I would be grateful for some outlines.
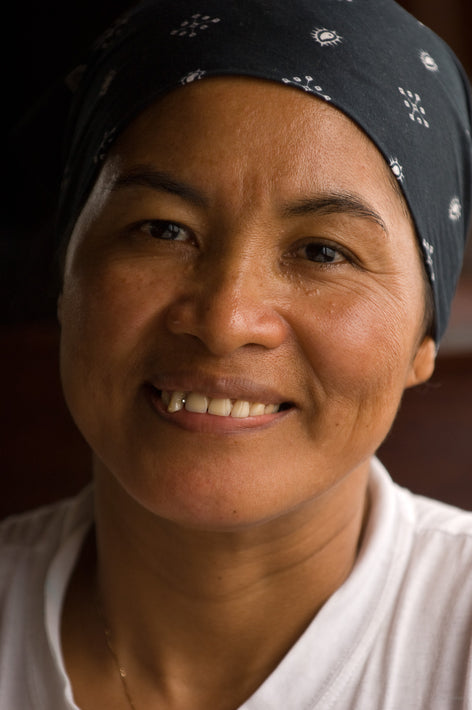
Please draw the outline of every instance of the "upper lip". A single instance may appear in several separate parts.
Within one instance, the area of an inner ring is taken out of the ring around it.
[[[183,371],[179,372],[160,373],[148,381],[155,389],[171,392],[175,391],[182,392],[197,392],[210,398],[225,398],[270,404],[280,404],[291,401],[275,388],[264,383],[229,375],[217,375],[196,371],[188,372]]]

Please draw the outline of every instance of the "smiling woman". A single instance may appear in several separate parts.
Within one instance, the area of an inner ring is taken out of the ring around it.
[[[73,416],[100,460],[101,475],[117,474],[125,489],[148,510],[185,525],[230,529],[275,518],[309,504],[319,505],[319,496],[340,480],[335,505],[341,505],[343,485],[350,491],[350,475],[367,477],[369,457],[387,435],[405,387],[425,380],[432,372],[435,348],[432,339],[421,332],[425,305],[422,270],[413,227],[390,183],[384,160],[362,132],[337,109],[291,89],[248,79],[216,78],[170,93],[137,118],[115,143],[74,229],[67,252],[59,314],[62,327],[62,371],[65,396]],[[279,411],[250,417],[250,405],[274,405]],[[230,409],[226,417],[214,416],[207,408]],[[155,172],[137,172],[146,158]],[[218,475],[222,459],[227,461],[225,477]],[[228,458],[228,434],[235,437]]]
[[[470,660],[472,520],[468,514],[413,496],[395,485],[374,455],[390,429],[405,390],[429,379],[460,266],[470,202],[470,141],[467,90],[460,70],[444,44],[391,1],[296,3],[297,15],[283,3],[244,2],[235,7],[213,0],[203,16],[190,3],[149,0],[120,20],[95,48],[79,85],[68,140],[69,152],[60,205],[62,287],[57,306],[61,330],[61,377],[68,408],[93,453],[94,485],[76,499],[6,522],[2,529],[3,598],[8,609],[0,643],[15,647],[11,658],[0,663],[1,707],[71,709],[100,707],[238,710],[414,707],[441,710],[470,705],[467,669]],[[416,70],[391,63],[402,37]],[[377,38],[366,53],[362,32],[374,16]],[[27,648],[31,661],[26,685],[18,670]],[[429,101],[427,115],[415,86],[421,81]],[[19,634],[11,610],[29,621]],[[438,82],[424,49],[446,79]],[[452,127],[444,136],[440,120]]]

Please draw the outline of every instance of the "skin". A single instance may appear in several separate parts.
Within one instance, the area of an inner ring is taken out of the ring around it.
[[[93,450],[96,487],[96,539],[85,549],[69,588],[63,619],[64,654],[80,707],[128,707],[106,647],[95,604],[95,575],[120,662],[126,667],[136,707],[233,710],[260,685],[353,566],[368,505],[367,485],[370,459],[390,429],[405,388],[424,382],[434,370],[434,342],[423,335],[424,285],[413,226],[384,161],[371,141],[336,108],[289,88],[253,80],[229,78],[202,81],[173,92],[139,116],[116,142],[75,228],[67,253],[59,313],[62,329],[61,368],[64,391],[72,415]],[[260,401],[263,395],[291,404],[287,410],[258,422],[234,423],[209,415],[166,415],[150,392],[150,383],[161,389],[195,389],[213,394],[246,392],[249,400]],[[152,219],[179,224],[176,241],[162,238],[170,233]],[[166,172],[166,183],[158,185],[150,185],[150,171]]]

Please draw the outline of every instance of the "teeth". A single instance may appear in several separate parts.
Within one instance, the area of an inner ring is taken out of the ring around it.
[[[249,416],[260,416],[266,414],[272,414],[279,411],[279,405],[273,404],[266,405],[259,402],[251,402],[244,400],[232,400],[228,398],[210,398],[202,394],[195,392],[188,392],[190,393],[175,391],[173,392],[161,391],[161,398],[164,405],[169,413],[176,413],[184,408],[190,412],[203,414],[207,412],[210,414],[218,416],[230,416],[234,418],[245,418]]]
[[[237,400],[234,404],[231,412],[231,416],[235,418],[245,418],[249,416],[250,406],[250,402],[242,400]]]
[[[249,412],[249,416],[257,416],[265,414],[265,411],[266,407],[264,404],[260,403],[253,403],[250,405]],[[273,405],[271,406],[275,406],[277,405]]]
[[[231,412],[232,408],[232,404],[230,399],[223,399],[215,398],[211,399],[208,407],[208,413],[213,414],[219,416],[228,416]]]
[[[194,392],[188,393],[185,403],[185,409],[188,411],[198,413],[206,413],[208,408],[209,403],[209,399],[205,396]]]
[[[167,411],[171,413],[176,412],[180,410],[184,407],[185,397],[185,392],[173,392],[170,398],[170,401],[167,407]]]
[[[271,404],[265,406],[265,414],[269,414],[276,413],[279,409],[279,405]]]

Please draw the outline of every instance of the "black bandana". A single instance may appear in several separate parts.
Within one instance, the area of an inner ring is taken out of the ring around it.
[[[172,89],[210,76],[239,75],[271,80],[294,87],[332,103],[355,121],[378,147],[400,185],[410,209],[434,295],[435,309],[435,337],[438,342],[445,329],[463,258],[471,204],[471,158],[470,109],[467,80],[455,56],[444,42],[392,0],[169,0],[147,0],[119,19],[97,44],[86,65],[75,74],[80,76],[73,106],[67,143],[67,162],[60,205],[58,223],[60,235],[67,238],[90,191],[110,145],[127,124],[156,98]]]

